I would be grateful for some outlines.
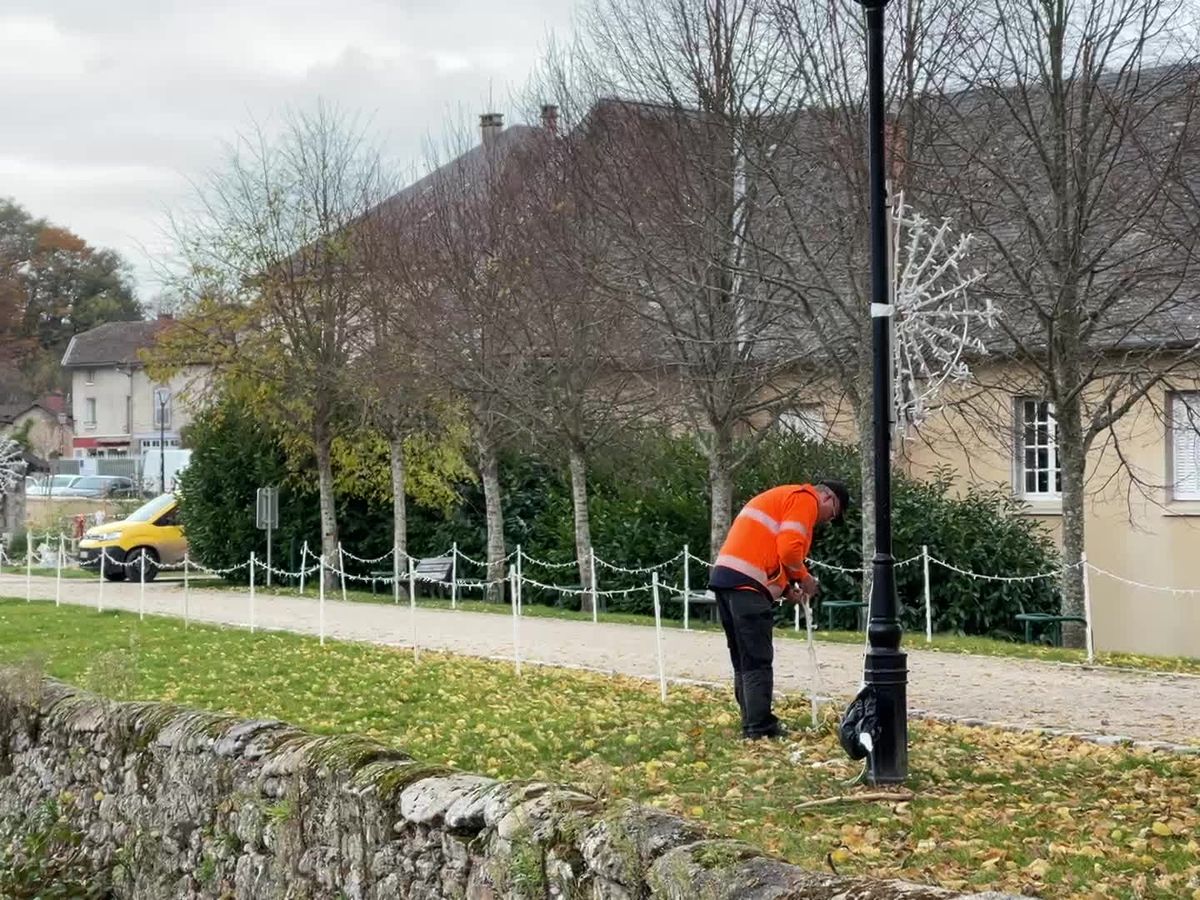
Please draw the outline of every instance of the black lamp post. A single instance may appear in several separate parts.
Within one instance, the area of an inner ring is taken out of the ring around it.
[[[156,400],[158,405],[160,438],[159,448],[160,452],[160,493],[166,493],[165,476],[165,449],[166,410],[170,400],[170,394],[166,389],[161,389],[156,392]]]
[[[900,650],[901,633],[892,549],[891,503],[891,429],[893,416],[891,326],[892,307],[889,286],[887,203],[885,175],[884,50],[884,11],[888,0],[860,0],[865,9],[867,32],[868,122],[870,213],[871,312],[873,333],[873,396],[875,520],[875,554],[872,565],[873,575],[864,680],[875,692],[881,737],[870,758],[869,779],[876,784],[901,784],[907,777],[908,760],[906,655]]]

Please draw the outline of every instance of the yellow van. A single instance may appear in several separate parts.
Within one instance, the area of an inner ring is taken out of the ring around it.
[[[102,550],[104,554],[104,576],[111,581],[122,581],[128,576],[131,580],[140,580],[143,563],[145,567],[145,579],[150,582],[157,576],[160,564],[171,565],[181,562],[187,552],[187,542],[179,521],[179,498],[174,494],[163,494],[148,502],[123,520],[106,523],[89,529],[79,543],[81,567],[99,569]]]

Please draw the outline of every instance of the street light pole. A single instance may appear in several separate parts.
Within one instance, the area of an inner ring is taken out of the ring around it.
[[[908,765],[907,702],[907,657],[900,649],[901,633],[892,549],[891,498],[891,429],[893,416],[891,326],[892,307],[888,279],[888,232],[885,172],[884,47],[884,13],[888,0],[860,0],[865,9],[867,33],[870,273],[873,344],[873,383],[875,550],[868,631],[869,646],[864,667],[864,681],[874,689],[881,737],[873,752],[868,774],[875,784],[896,784],[906,781]]]
[[[160,437],[160,489],[159,493],[165,493],[166,490],[165,483],[165,412],[167,404],[169,401],[168,395],[164,392],[160,392],[158,397],[159,405]]]

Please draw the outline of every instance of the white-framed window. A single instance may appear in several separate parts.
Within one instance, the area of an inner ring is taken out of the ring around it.
[[[85,370],[85,385],[93,385],[95,382],[95,369],[91,368]]]
[[[96,398],[85,398],[84,421],[84,426],[94,428],[97,423],[97,403]]]
[[[1058,457],[1057,430],[1053,403],[1036,398],[1022,397],[1017,399],[1015,478],[1017,494],[1025,498],[1058,498],[1061,494],[1061,470]]]
[[[1200,500],[1200,392],[1193,391],[1170,394],[1170,428],[1171,498],[1178,500]]]
[[[805,404],[797,407],[789,412],[780,413],[777,419],[778,427],[785,433],[797,436],[809,440],[819,442],[824,441],[827,437],[827,427],[824,417],[822,407],[818,404]]]

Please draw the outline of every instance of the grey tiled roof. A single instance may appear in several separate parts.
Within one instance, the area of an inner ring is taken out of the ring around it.
[[[154,345],[157,336],[167,324],[169,320],[153,320],[149,321],[107,323],[73,337],[63,357],[62,366],[66,368],[81,367],[96,367],[110,365],[141,365],[138,353]]]

